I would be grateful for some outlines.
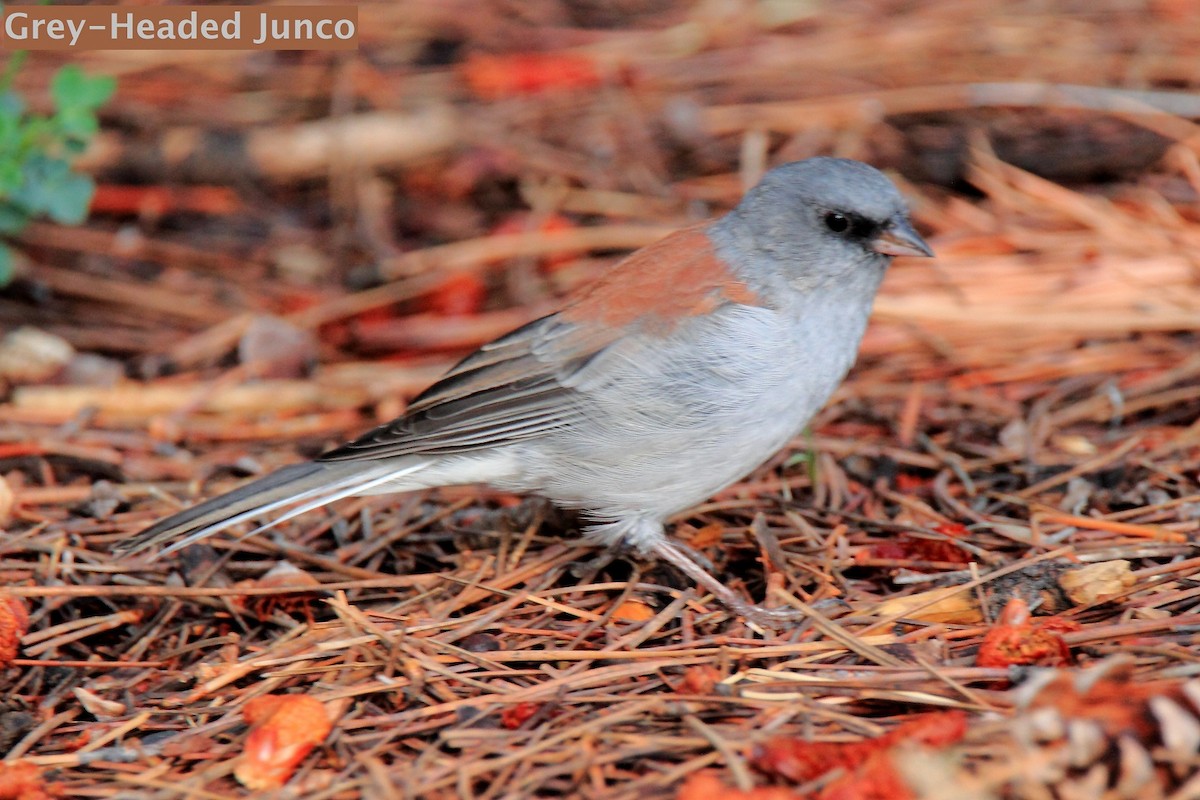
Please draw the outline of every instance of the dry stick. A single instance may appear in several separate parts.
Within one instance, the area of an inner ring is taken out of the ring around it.
[[[179,368],[187,368],[195,366],[204,361],[215,361],[225,354],[231,351],[242,338],[254,320],[254,314],[244,312],[230,317],[181,340],[162,351],[167,361]]]
[[[1196,136],[1199,129],[1182,117],[1200,117],[1200,95],[1192,93],[1138,91],[1063,84],[1012,82],[913,87],[808,100],[719,106],[701,110],[701,119],[709,132],[718,135],[735,133],[752,128],[784,132],[798,132],[814,128],[852,126],[894,115],[992,107],[1029,107],[1088,110],[1113,114],[1141,123],[1147,118],[1156,118],[1153,129],[1171,138],[1185,140]]]
[[[461,764],[456,767],[457,775],[448,782],[444,777],[424,786],[426,791],[436,787],[445,787],[458,778],[472,778],[480,776],[494,769],[530,758],[534,755],[573,738],[577,739],[590,732],[614,726],[630,720],[642,717],[655,706],[664,703],[660,698],[631,703],[631,708],[621,711],[615,711],[605,714],[549,737],[534,745],[523,747],[512,753],[500,757],[466,765]]]
[[[506,591],[500,594],[508,596],[506,600],[492,605],[466,617],[457,618],[446,621],[453,624],[453,641],[460,641],[467,636],[497,624],[498,620],[511,619],[517,614],[520,604],[528,602],[535,602],[539,605],[553,610],[564,610],[573,616],[588,620],[590,627],[596,625],[602,618],[585,611],[552,602],[544,597],[552,580],[543,580],[542,584],[533,588],[528,592],[518,592]],[[422,626],[423,629],[436,629],[450,628],[449,624]],[[554,571],[547,571],[547,578],[558,578]],[[417,629],[409,628],[410,632]]]
[[[1142,411],[1163,406],[1170,406],[1189,402],[1200,398],[1200,387],[1194,386],[1184,386],[1151,394],[1124,399],[1118,409],[1102,410],[1098,413],[1111,417],[1116,411],[1123,415],[1132,415]],[[1052,416],[1052,422],[1057,426],[1064,426],[1069,423],[1088,419],[1087,416],[1072,416],[1056,414]],[[1090,417],[1095,421],[1103,421],[1095,416]],[[1111,409],[1111,401],[1108,402]]]
[[[1132,622],[1109,625],[1098,625],[1079,631],[1061,634],[1065,642],[1073,646],[1093,642],[1102,641],[1111,642],[1118,638],[1130,636],[1140,636],[1150,633],[1200,626],[1200,614],[1191,614],[1160,619],[1143,620]]]
[[[1087,529],[1122,534],[1139,538],[1180,543],[1188,541],[1186,534],[1155,525],[1136,524],[1069,514],[1050,508],[1035,510],[1031,520],[1036,523],[1046,521]]]
[[[298,327],[310,329],[381,307],[398,303],[418,297],[447,281],[451,276],[439,271],[432,271],[426,274],[413,276],[372,288],[335,298],[312,307],[288,314],[285,318]]]
[[[155,789],[163,791],[165,796],[181,796],[186,800],[231,800],[231,795],[224,792],[219,793],[206,790],[200,787],[187,784],[178,779],[172,780],[122,772],[116,772],[115,779],[130,786],[140,789]],[[69,766],[71,763],[62,763],[61,766]]]
[[[367,581],[381,579],[387,580],[392,579],[379,572],[362,568],[344,563],[336,558],[320,555],[307,548],[295,544],[287,540],[277,538],[246,542],[250,547],[274,556],[300,562],[350,578]],[[235,544],[244,544],[240,540]]]
[[[71,270],[39,263],[31,267],[31,277],[66,295],[80,297],[105,303],[116,303],[138,309],[142,314],[151,313],[197,322],[213,324],[226,318],[229,314],[225,309],[197,302],[197,298],[185,296],[179,293],[144,284],[79,273]]]
[[[138,714],[122,724],[113,728],[84,745],[79,752],[89,752],[94,751],[106,744],[119,738],[129,732],[138,728],[152,717],[152,712],[146,711]]]
[[[609,649],[633,649],[638,647],[661,630],[668,623],[679,618],[683,608],[692,598],[692,591],[685,591],[671,603],[660,611],[651,619],[641,624],[625,635],[610,644]]]
[[[222,177],[233,169],[240,170],[239,179],[246,180],[246,172],[277,181],[320,176],[326,172],[335,153],[356,168],[399,165],[453,148],[461,139],[463,126],[456,109],[448,104],[438,104],[413,113],[371,112],[292,124],[255,128],[236,141],[195,128],[176,128],[165,131],[154,144],[139,140],[127,145],[118,134],[100,134],[77,162],[81,169],[94,171],[125,163],[142,165],[142,172],[162,173],[156,177],[169,177],[174,171],[213,172]],[[136,149],[137,155],[126,155],[126,151]]]
[[[469,506],[480,503],[478,496],[457,499],[439,506],[435,512],[420,516],[407,517],[402,525],[389,531],[372,531],[368,537],[363,530],[360,539],[351,546],[340,550],[348,562],[362,563],[369,560],[380,551],[395,546],[403,539],[416,531],[428,528]]]
[[[566,679],[556,678],[500,696],[491,695],[461,698],[436,705],[358,720],[343,726],[346,730],[362,727],[375,727],[382,724],[408,723],[430,718],[452,715],[462,709],[493,705],[499,702],[512,705],[527,702],[536,702],[559,697],[567,690],[578,691],[599,687],[611,687],[636,678],[651,674],[665,665],[655,664],[618,664],[599,667],[582,675],[572,675]],[[334,692],[332,696],[340,696],[341,692]],[[489,652],[489,659],[495,654]],[[323,694],[318,699],[325,699]]]
[[[923,297],[899,297],[879,296],[875,306],[875,319],[883,321],[903,321],[917,323],[934,323],[974,328],[1027,329],[1031,319],[1029,311],[1013,308],[963,305],[955,301]],[[1139,331],[1170,331],[1189,330],[1200,327],[1200,312],[1171,309],[1158,309],[1141,312],[1107,308],[1102,311],[1052,311],[1036,318],[1040,331],[1064,333],[1120,334]]]
[[[566,649],[520,650],[507,650],[489,651],[488,659],[501,663],[510,663],[556,661],[592,661],[637,662],[663,658],[663,651],[654,649],[620,650],[607,648],[603,650],[585,651]],[[746,659],[761,659],[841,652],[852,649],[841,643],[830,643],[818,641],[787,645],[764,645],[760,643],[739,647],[728,645],[705,646],[669,652],[672,658],[693,658],[717,656]],[[869,637],[859,637],[871,645],[895,644],[899,640],[896,636],[888,634],[877,634]],[[891,624],[887,621],[872,625]]]
[[[1129,243],[1153,243],[1160,249],[1170,241],[1156,231],[1146,232],[1145,226],[1119,210],[1103,197],[1085,195],[998,159],[982,133],[974,133],[972,139],[967,178],[990,195],[1003,197],[1015,210],[1030,211],[1048,209],[1087,230],[1097,238],[1118,245]]]
[[[176,587],[151,585],[132,587],[103,585],[99,586],[65,586],[55,587],[37,586],[0,588],[0,596],[29,597],[164,597],[173,598],[267,596],[326,591],[346,591],[360,589],[395,588],[406,588],[436,583],[444,577],[434,574],[426,574],[324,584],[270,587]]]
[[[104,661],[14,658],[9,662],[12,666],[77,668],[94,669],[145,668],[160,668],[166,665],[167,661]]]
[[[21,232],[21,241],[59,250],[100,255],[108,257],[117,252],[124,257],[192,265],[207,271],[221,272],[225,276],[239,268],[243,269],[250,264],[261,266],[245,253],[233,253],[185,244],[180,242],[140,235],[132,242],[119,230],[104,230],[42,222],[32,222]]]
[[[220,672],[197,686],[182,697],[175,695],[164,699],[161,704],[165,707],[180,707],[196,703],[201,699],[261,669],[260,659],[255,658],[224,665]],[[295,651],[308,645],[302,638],[297,637],[283,643],[275,644],[274,648],[289,652]],[[311,660],[304,660],[297,663],[303,665],[310,664]],[[276,677],[275,681],[284,680]],[[303,654],[309,659],[308,654]],[[201,665],[197,665],[192,671]]]
[[[493,683],[480,680],[464,672],[457,672],[442,666],[436,658],[440,653],[432,652],[441,643],[431,638],[415,640],[424,649],[418,650],[410,644],[412,640],[399,642],[423,668],[431,673],[467,686],[472,686],[483,691],[502,694],[522,688],[520,684],[509,679],[524,671],[504,667],[499,664],[495,664],[477,654],[452,645],[444,645],[444,650],[456,657],[457,665],[470,665],[486,670],[492,674]]]
[[[59,505],[79,502],[93,497],[92,486],[31,486],[22,487],[15,492],[17,501],[20,506]],[[163,484],[149,484],[127,483],[116,486],[120,497],[126,500],[150,496],[158,496]]]
[[[46,720],[31,731],[22,739],[10,748],[4,756],[5,761],[11,762],[17,760],[33,747],[41,738],[63,724],[71,721],[83,711],[82,707],[72,706]]]
[[[784,600],[805,614],[805,619],[826,636],[850,650],[865,658],[882,666],[903,667],[908,666],[891,654],[867,642],[861,632],[852,632],[832,622],[811,606],[790,595],[784,594]]]
[[[1136,435],[1129,438],[1111,451],[1084,462],[1071,469],[1048,478],[1016,493],[1018,497],[1027,499],[1067,482],[1071,479],[1090,472],[1094,472],[1123,457],[1138,445],[1144,438],[1140,435]]]
[[[1138,579],[1139,583],[1149,578],[1164,575],[1187,572],[1191,570],[1200,570],[1200,557],[1158,565],[1134,571],[1133,575]]]
[[[858,701],[887,701],[911,705],[916,704],[932,706],[970,709],[976,711],[996,711],[1004,707],[977,699],[960,687],[950,686],[955,693],[966,697],[966,701],[926,688],[878,688],[860,685],[857,681],[829,681],[821,683],[797,680],[787,673],[762,669],[753,669],[743,673],[751,685],[727,684],[734,687],[737,697],[752,701],[779,704],[790,704],[802,698],[808,699],[813,697],[812,690],[819,688],[831,689],[838,695],[852,694]],[[783,691],[773,685],[790,683],[800,686],[797,691]],[[1003,677],[1003,672],[997,669],[992,677]],[[898,677],[891,683],[902,686],[902,681]],[[755,688],[762,683],[772,684]],[[922,674],[921,679],[928,677]]]
[[[914,661],[926,670],[928,674],[936,680],[942,683],[974,704],[976,708],[994,710],[998,709],[996,705],[984,699],[979,692],[958,681],[954,680],[934,665],[917,656]]]
[[[621,224],[543,232],[537,231],[491,235],[428,248],[404,254],[381,264],[380,272],[386,279],[418,275],[437,269],[447,271],[477,269],[485,265],[513,258],[548,255],[568,251],[581,251],[597,249],[634,249],[653,243],[678,230],[678,226],[653,226]]]
[[[497,589],[505,591],[518,584],[522,584],[547,571],[565,565],[577,557],[577,549],[562,545],[556,545],[546,549],[537,560],[518,569],[494,576],[487,583],[454,579],[467,584],[467,589],[448,601],[445,610],[446,616],[468,605],[484,600]]]
[[[502,309],[475,312],[469,315],[447,316],[434,311],[422,311],[395,317],[357,330],[355,339],[359,348],[374,352],[408,351],[435,352],[476,348],[525,324],[531,320],[554,312],[562,305],[561,301],[539,299],[520,302]]]
[[[527,590],[515,591],[471,578],[460,578],[456,576],[444,576],[447,581],[460,583],[468,589],[476,590],[485,589],[491,593],[537,605],[554,612],[564,614],[593,622],[600,620],[601,616],[587,610],[577,608],[542,597]],[[460,620],[465,621],[471,618],[452,618],[443,614],[443,622],[424,626],[419,629],[435,629],[451,627],[458,628]],[[462,605],[468,605],[483,598],[478,598]],[[561,563],[550,568],[556,569]]]
[[[713,751],[682,762],[673,768],[660,773],[653,770],[647,770],[646,774],[627,783],[626,787],[636,787],[640,783],[650,783],[654,788],[665,789],[677,788],[676,784],[705,768],[716,764],[723,756],[714,749]],[[640,793],[634,797],[642,797]]]
[[[1168,510],[1183,505],[1200,503],[1200,494],[1191,494],[1175,498],[1161,503],[1122,510],[1103,515],[1099,518],[1113,520],[1123,520],[1129,518]]]
[[[753,788],[754,782],[744,760],[733,746],[714,729],[703,722],[693,714],[687,714],[682,717],[686,725],[705,739],[715,749],[720,753],[734,781],[735,786],[741,791],[748,792]]]
[[[86,636],[92,633],[111,629],[137,620],[142,614],[136,610],[124,610],[101,617],[85,617],[56,625],[26,634],[22,639],[25,649],[33,655],[38,653],[30,645],[37,645],[63,637],[69,641],[80,636]]]
[[[121,385],[112,387],[67,386],[23,386],[14,391],[11,402],[14,408],[33,408],[42,413],[57,413],[67,418],[91,407],[125,416],[142,418],[172,412],[194,404],[203,384],[158,383]],[[317,383],[297,380],[267,380],[258,383],[224,387],[201,402],[204,411],[225,413],[255,413],[269,408],[277,412],[329,407]]]
[[[890,626],[899,620],[909,616],[915,611],[934,605],[949,596],[958,592],[973,591],[978,587],[1004,576],[1026,568],[1033,564],[1062,557],[1075,550],[1072,546],[1066,546],[1017,561],[1010,565],[993,571],[977,579],[953,587],[949,587],[943,592],[937,591],[929,593],[937,595],[926,602],[914,607],[906,609],[902,614],[895,615],[869,624],[857,633],[861,635],[876,628]]]
[[[208,413],[248,415],[288,411],[337,414],[349,412],[389,394],[412,394],[429,385],[444,369],[446,365],[396,366],[351,362],[324,366],[311,380],[269,379],[241,385],[224,387],[207,398],[200,409]],[[9,404],[0,408],[0,418],[6,421],[51,424],[61,424],[87,409],[97,408],[105,419],[145,421],[145,417],[174,412],[195,402],[198,390],[196,383],[163,382],[141,384],[125,384],[113,387],[63,386],[23,386],[16,389]],[[274,424],[283,430],[290,420],[285,418]]]

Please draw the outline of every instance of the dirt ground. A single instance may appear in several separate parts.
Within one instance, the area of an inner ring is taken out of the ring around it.
[[[412,1],[361,5],[357,52],[87,52],[68,60],[119,82],[82,164],[100,186],[83,227],[36,222],[14,242],[24,259],[0,298],[0,754],[0,798],[675,798],[682,800],[1200,797],[1200,555],[1200,348],[1200,3],[1066,2],[679,0]],[[164,558],[116,557],[112,545],[179,507],[320,451],[393,416],[458,356],[545,311],[631,250],[728,209],[768,166],[821,153],[858,158],[889,170],[937,260],[899,260],[889,272],[855,370],[805,435],[743,481],[675,520],[674,534],[710,559],[719,577],[752,602],[813,609],[811,624],[772,630],[741,620],[668,566],[623,559],[592,569],[574,518],[529,500],[475,487],[344,501],[247,540],[226,533]],[[15,84],[37,108],[64,54],[32,53]]]

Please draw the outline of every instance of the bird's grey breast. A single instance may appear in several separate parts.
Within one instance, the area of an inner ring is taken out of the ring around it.
[[[518,488],[532,488],[564,504],[588,507],[600,517],[616,517],[636,511],[663,517],[697,503],[755,468],[798,433],[831,393],[851,365],[867,312],[836,303],[804,309],[729,304],[713,313],[685,321],[668,336],[625,337],[592,365],[603,378],[591,380],[577,400],[583,411],[582,420],[529,446],[529,470]]]

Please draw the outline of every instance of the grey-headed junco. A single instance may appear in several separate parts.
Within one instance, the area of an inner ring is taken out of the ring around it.
[[[798,434],[835,389],[854,361],[878,287],[893,256],[932,256],[932,251],[911,226],[903,199],[881,172],[855,160],[815,158],[774,168],[724,219],[684,229],[629,256],[561,309],[480,347],[414,400],[404,415],[308,463],[290,466],[172,516],[139,533],[120,547],[130,552],[169,542],[173,550],[241,522],[291,506],[263,528],[346,497],[481,482],[506,491],[535,493],[587,515],[589,541],[666,559],[743,616],[779,620],[793,616],[749,605],[664,534],[664,521],[745,476]]]

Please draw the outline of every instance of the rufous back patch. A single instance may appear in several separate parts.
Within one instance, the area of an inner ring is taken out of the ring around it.
[[[707,233],[707,223],[679,231],[634,253],[619,263],[597,282],[578,291],[559,316],[563,320],[579,323],[600,323],[615,328],[623,328],[640,322],[644,331],[666,333],[682,320],[710,313],[729,302],[747,305],[763,305],[761,298],[734,274],[725,261],[718,256]]]

